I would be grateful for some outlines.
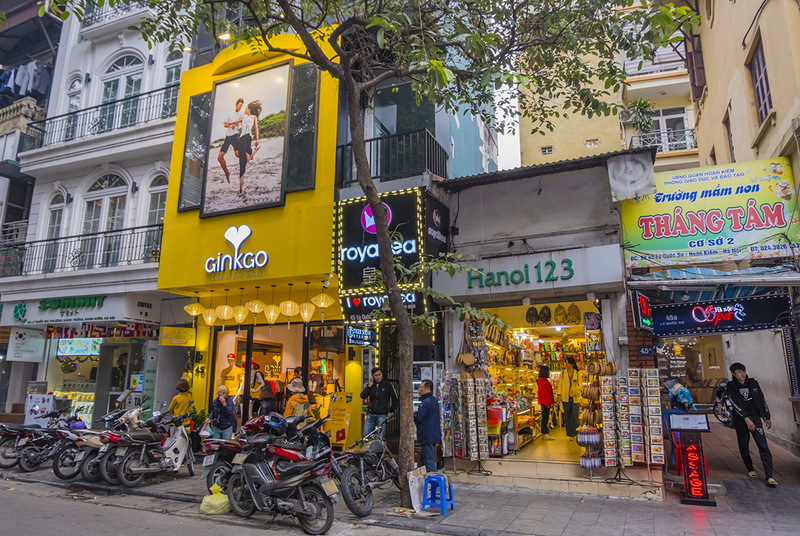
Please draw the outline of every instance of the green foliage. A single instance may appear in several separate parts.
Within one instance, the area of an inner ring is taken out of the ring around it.
[[[259,136],[261,139],[265,138],[283,136],[285,135],[286,119],[286,113],[285,110],[280,112],[267,115],[267,116],[260,118],[258,122]]]
[[[192,406],[190,410],[191,414],[191,419],[194,425],[194,430],[199,430],[202,426],[208,416],[207,411],[204,409],[198,412],[196,406]]]
[[[653,102],[644,98],[638,98],[631,102],[627,110],[629,120],[633,127],[640,133],[647,133],[651,131],[653,127],[653,118],[651,114],[655,108]]]

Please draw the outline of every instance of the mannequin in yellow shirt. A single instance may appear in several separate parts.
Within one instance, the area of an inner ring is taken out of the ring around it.
[[[236,358],[235,354],[231,353],[227,355],[228,366],[220,372],[220,385],[224,385],[228,389],[230,396],[239,397],[242,393],[242,389],[244,382],[244,369],[236,365]]]

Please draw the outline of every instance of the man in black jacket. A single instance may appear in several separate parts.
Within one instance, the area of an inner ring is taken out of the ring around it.
[[[363,431],[363,435],[365,436],[386,421],[389,417],[393,416],[398,406],[398,397],[392,385],[388,382],[384,382],[382,372],[380,368],[376,367],[371,370],[371,374],[368,383],[362,391],[360,395],[363,400],[369,398],[368,412],[364,422]],[[385,427],[381,435],[382,439],[385,435]]]
[[[764,421],[767,429],[771,428],[771,415],[762,390],[756,380],[747,376],[746,367],[740,363],[735,363],[730,366],[730,370],[733,375],[732,381],[727,384],[727,392],[733,407],[733,424],[736,431],[740,453],[750,477],[756,478],[757,474],[754,469],[749,450],[750,435],[752,435],[758,448],[765,474],[766,481],[769,486],[774,487],[778,485],[773,476],[773,463],[762,422]]]

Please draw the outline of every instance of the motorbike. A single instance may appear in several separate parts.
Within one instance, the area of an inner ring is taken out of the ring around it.
[[[140,416],[146,408],[139,406],[127,411],[119,418],[119,422],[125,431],[105,431],[100,434],[101,440],[104,444],[99,451],[97,457],[97,463],[101,477],[108,484],[117,485],[121,483],[117,469],[122,456],[118,456],[118,444],[124,438],[125,434],[148,428],[156,432],[155,421],[161,416],[158,411],[153,412],[153,416],[147,421],[141,421]]]
[[[37,424],[30,425],[12,424],[0,424],[0,468],[4,469],[8,469],[18,464],[20,450],[27,445],[29,438],[28,432],[33,429],[42,430],[41,425]],[[56,410],[35,418],[39,419],[44,418],[49,419],[47,426],[48,429],[61,425],[61,428],[68,425],[61,421],[66,410]]]
[[[387,424],[391,419],[387,420],[363,438],[352,445],[339,456],[335,457],[335,465],[334,470],[338,475],[342,496],[350,511],[358,517],[365,517],[370,514],[373,506],[373,488],[381,486],[387,483],[394,483],[399,489],[399,467],[382,438],[383,432]]]
[[[713,405],[713,413],[718,420],[726,426],[731,427],[733,426],[732,415],[732,405],[729,397],[727,393],[728,380],[724,380],[718,384],[715,391],[715,399]]]
[[[234,513],[244,517],[252,515],[256,510],[271,513],[274,519],[279,514],[292,516],[297,518],[304,532],[315,535],[327,533],[333,522],[333,504],[338,501],[338,489],[335,481],[330,479],[332,453],[328,436],[318,430],[328,417],[324,417],[298,430],[298,437],[308,446],[297,449],[276,445],[276,439],[286,434],[287,424],[270,420],[271,430],[266,434],[261,434],[249,440],[245,451],[235,456],[227,491],[229,503]]]
[[[77,407],[72,414],[65,418],[62,416],[67,412],[63,410],[50,412],[55,415],[59,415],[56,428],[31,428],[26,430],[25,437],[20,437],[17,442],[18,454],[18,467],[25,472],[30,472],[34,471],[47,461],[57,456],[70,443],[62,435],[63,431],[74,430],[85,430],[86,426],[77,414],[85,408]],[[49,414],[40,417],[45,419]]]
[[[102,432],[98,432],[97,436],[90,438],[84,440],[80,446],[82,447],[77,456],[80,460],[80,473],[82,478],[88,482],[96,482],[102,479],[99,463],[102,456],[101,451],[105,444],[102,440],[101,435]],[[113,430],[121,431],[127,428],[127,424],[120,419],[128,411],[123,409],[117,409],[98,419],[94,423],[104,423],[107,427],[113,423]]]
[[[269,416],[261,416],[250,419],[241,426],[239,435],[229,440],[207,438],[203,440],[202,446],[207,455],[203,458],[204,476],[209,493],[214,484],[219,485],[223,493],[226,491],[228,481],[233,464],[233,459],[237,454],[242,452],[247,443],[247,437],[251,437],[268,430]],[[297,438],[297,424],[303,421],[305,417],[288,417],[287,422],[287,434],[276,439],[276,443],[284,443],[288,441],[299,441],[302,448],[302,439]]]
[[[122,484],[129,487],[134,487],[140,484],[147,474],[166,473],[176,473],[184,463],[188,466],[189,476],[194,476],[194,458],[189,437],[183,423],[192,413],[182,415],[153,416],[158,419],[157,424],[160,431],[155,433],[137,432],[127,434],[128,442],[119,441],[117,449],[117,456],[119,460],[117,467],[117,474]]]

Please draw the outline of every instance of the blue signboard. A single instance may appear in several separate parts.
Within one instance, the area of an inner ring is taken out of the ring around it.
[[[771,295],[766,296],[652,306],[654,335],[661,336],[739,331],[748,331],[789,327],[793,325],[789,295]]]

